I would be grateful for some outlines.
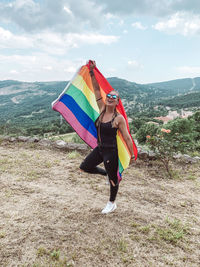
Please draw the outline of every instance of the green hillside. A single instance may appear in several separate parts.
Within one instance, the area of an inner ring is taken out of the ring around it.
[[[1,133],[36,134],[42,134],[45,132],[55,132],[58,130],[62,133],[73,131],[68,124],[60,124],[60,115],[51,109],[51,103],[61,94],[68,82],[67,81],[49,82],[35,82],[33,83],[8,80],[6,81],[0,81],[0,119]],[[156,116],[164,116],[168,113],[164,106],[169,106],[175,108],[191,108],[200,106],[199,100],[200,98],[200,78],[190,79],[181,79],[167,82],[150,84],[139,84],[115,77],[108,78],[108,81],[115,90],[119,92],[121,98],[128,116],[133,117],[145,117],[152,118]],[[153,108],[158,105],[160,105],[158,109]]]
[[[153,87],[151,88],[155,88],[167,91],[167,94],[171,96],[174,96],[178,94],[183,94],[187,93],[191,91],[193,92],[196,91],[200,91],[200,78],[197,77],[192,79],[191,78],[179,79],[163,82],[147,84],[147,85]]]
[[[160,105],[169,106],[169,107],[178,108],[183,108],[196,107],[200,107],[200,92],[195,92],[197,93],[190,93],[183,95],[179,96],[175,96],[175,97],[162,101],[159,102]]]
[[[46,127],[54,121],[59,121],[59,114],[53,111],[51,107],[51,103],[55,100],[65,87],[67,83],[66,81],[56,82],[41,82],[29,83],[14,81],[0,81],[0,124],[4,126],[1,127],[10,128],[14,128],[13,131],[21,129],[24,134],[23,129],[32,129],[35,127],[37,133],[38,127]]]

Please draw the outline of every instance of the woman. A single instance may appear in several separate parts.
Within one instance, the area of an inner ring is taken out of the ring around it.
[[[100,116],[96,119],[95,125],[97,129],[98,137],[98,145],[85,159],[80,165],[80,169],[86,172],[100,174],[104,175],[108,175],[109,180],[110,184],[110,198],[104,209],[103,208],[102,213],[108,213],[113,211],[117,208],[115,201],[119,186],[117,173],[118,169],[118,156],[116,135],[118,130],[121,132],[129,150],[132,158],[134,157],[133,146],[132,140],[127,129],[126,122],[123,116],[117,113],[116,108],[119,101],[119,97],[118,93],[114,90],[107,94],[105,103],[103,102],[101,94],[99,85],[96,79],[93,71],[96,65],[95,61],[91,61],[90,66],[90,74],[98,107],[100,111]],[[105,167],[106,171],[96,166],[103,162]]]

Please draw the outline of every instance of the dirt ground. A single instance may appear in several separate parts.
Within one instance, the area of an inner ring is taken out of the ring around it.
[[[36,267],[45,266],[76,266],[81,267],[88,266],[134,266],[138,267],[155,266],[176,266],[185,267],[200,266],[200,165],[175,164],[177,175],[175,179],[168,179],[164,176],[162,168],[158,162],[144,162],[139,160],[131,165],[124,173],[117,198],[117,208],[112,214],[102,215],[101,211],[108,199],[109,193],[109,187],[104,176],[87,174],[79,171],[79,166],[84,156],[76,152],[66,153],[54,149],[42,148],[37,145],[20,143],[16,144],[1,143],[0,148],[0,266],[32,266]]]

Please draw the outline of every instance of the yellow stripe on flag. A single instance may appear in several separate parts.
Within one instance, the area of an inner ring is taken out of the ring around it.
[[[118,153],[119,159],[124,169],[125,169],[129,166],[130,158],[130,154],[127,147],[122,140],[123,137],[122,136],[120,132],[118,131],[117,135],[117,139]]]
[[[72,82],[73,85],[81,91],[82,91],[82,92],[86,97],[88,101],[93,108],[93,109],[99,113],[99,109],[97,104],[96,101],[94,93],[89,89],[82,76],[81,75],[77,75],[73,81]]]

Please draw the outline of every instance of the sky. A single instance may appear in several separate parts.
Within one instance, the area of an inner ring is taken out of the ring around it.
[[[200,0],[194,0],[75,0],[0,0],[0,81],[9,79],[29,82],[40,81],[63,81],[70,80],[78,68],[83,65],[90,59],[95,60],[98,68],[105,77],[117,77],[141,84],[165,81],[174,79],[200,77]]]

